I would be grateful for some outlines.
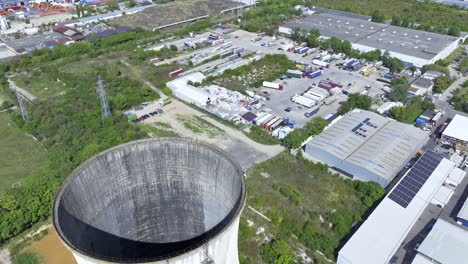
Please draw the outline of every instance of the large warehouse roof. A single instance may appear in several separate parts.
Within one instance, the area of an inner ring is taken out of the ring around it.
[[[431,59],[436,55],[458,39],[457,37],[421,31],[379,23],[327,13],[322,13],[310,16],[298,21],[292,21],[282,26],[288,28],[302,28],[308,30],[315,28],[319,29],[323,37],[330,37],[334,36],[340,39],[346,39],[354,43],[363,45],[377,49],[385,50],[425,59]]]
[[[464,220],[468,220],[468,198],[467,198],[464,203],[464,204],[461,209],[457,216],[457,217],[462,219]]]
[[[340,251],[338,257],[337,264],[365,264],[388,263],[418,218],[426,207],[430,202],[437,191],[442,185],[449,174],[456,167],[452,161],[445,159],[430,150],[422,155],[413,167],[381,202],[378,206],[343,247]],[[404,190],[408,187],[415,188],[413,184],[418,184],[418,188],[414,189],[415,193],[411,189]],[[406,200],[407,204],[401,203],[400,198]]]
[[[448,125],[445,130],[444,129],[443,135],[461,140],[466,141],[468,141],[468,117],[456,114],[453,119]]]
[[[356,109],[348,113],[342,118],[329,128],[313,139],[309,144],[322,150],[332,154],[337,157],[375,173],[390,181],[398,171],[406,159],[414,152],[417,147],[427,139],[427,133],[422,130],[407,124],[401,123],[369,111]]]
[[[468,231],[447,222],[441,219],[438,219],[427,236],[418,248],[418,252],[424,255],[424,256],[433,260],[437,263],[450,264],[456,264],[465,263],[468,259]]]

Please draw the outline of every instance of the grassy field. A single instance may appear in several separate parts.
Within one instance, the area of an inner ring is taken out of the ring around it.
[[[217,127],[200,117],[196,116],[186,116],[178,115],[177,118],[180,122],[181,121],[185,128],[190,129],[193,133],[198,134],[206,134],[208,137],[212,138],[223,134],[225,132],[224,131]]]
[[[12,184],[19,181],[23,178],[29,175],[34,171],[39,169],[47,163],[46,152],[34,139],[26,135],[19,129],[10,125],[11,121],[7,113],[0,113],[0,191],[10,188]]]
[[[369,186],[365,183],[352,181],[329,173],[327,167],[299,159],[287,153],[282,153],[274,158],[256,165],[248,173],[248,192],[247,205],[243,212],[243,216],[250,224],[250,228],[241,225],[239,240],[240,255],[243,263],[262,263],[260,248],[266,239],[286,239],[296,255],[305,254],[314,259],[323,259],[315,251],[320,249],[328,258],[333,259],[342,239],[350,232],[352,223],[356,221],[362,221],[362,217],[375,200],[383,196],[383,190],[375,185]],[[249,206],[270,218],[270,222],[251,210]],[[375,191],[364,194],[361,188]],[[252,229],[255,232],[247,232],[246,229]]]
[[[179,1],[171,2],[146,9],[144,11],[137,14],[123,16],[114,20],[110,21],[110,25],[118,26],[141,27],[150,30],[155,27],[164,25],[196,17],[218,13],[222,10],[236,6],[236,3],[230,1],[210,0],[187,0],[183,1]]]
[[[267,55],[261,59],[235,69],[228,69],[218,76],[208,77],[204,82],[207,84],[215,84],[228,89],[238,91],[244,91],[256,87],[262,86],[262,81],[272,81],[284,75],[286,70],[292,66],[292,62],[284,55]]]

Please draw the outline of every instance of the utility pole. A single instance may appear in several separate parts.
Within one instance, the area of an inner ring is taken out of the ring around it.
[[[97,86],[100,97],[102,113],[102,120],[111,116],[111,114],[107,100],[106,96],[103,82],[99,74],[98,77]]]
[[[30,120],[27,111],[24,105],[23,99],[19,93],[17,92],[16,91],[16,96],[21,112],[22,117],[25,122],[31,121]]]

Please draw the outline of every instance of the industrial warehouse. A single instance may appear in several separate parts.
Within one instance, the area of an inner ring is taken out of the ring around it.
[[[352,44],[352,48],[365,52],[377,49],[389,52],[391,56],[395,57],[405,62],[413,64],[418,67],[433,63],[438,60],[443,59],[457,48],[460,39],[456,37],[421,31],[358,19],[347,16],[341,16],[337,14],[321,13],[309,16],[298,21],[289,22],[279,27],[279,32],[287,35],[291,34],[293,28],[297,28],[309,30],[316,28],[320,31],[322,37],[328,38],[332,37],[336,37],[342,40],[349,40]]]
[[[457,168],[457,164],[431,151],[426,151],[399,182],[389,193],[343,247],[339,252],[337,264],[346,264],[401,263],[401,259],[408,259],[406,263],[421,264],[436,263],[453,264],[464,263],[467,257],[466,252],[460,249],[467,244],[466,236],[463,240],[458,239],[468,232],[462,226],[457,224],[450,215],[466,186],[466,172]]]
[[[428,137],[427,133],[413,126],[395,121],[372,112],[363,110],[355,109],[336,121],[334,124],[309,142],[305,147],[305,152],[313,158],[328,164],[334,169],[349,177],[356,178],[367,181],[374,181],[385,187],[390,183],[395,176],[415,155],[427,141]]]

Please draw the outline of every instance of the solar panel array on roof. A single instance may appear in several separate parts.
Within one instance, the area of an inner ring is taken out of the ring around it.
[[[400,183],[396,186],[390,194],[389,198],[401,206],[406,208],[411,201],[430,176],[441,161],[443,157],[431,151],[427,151],[414,165],[413,167]]]

